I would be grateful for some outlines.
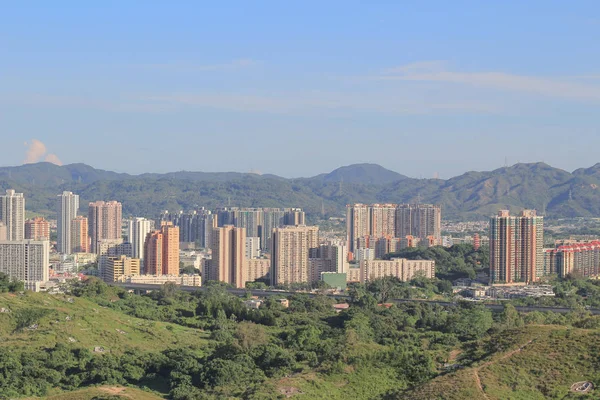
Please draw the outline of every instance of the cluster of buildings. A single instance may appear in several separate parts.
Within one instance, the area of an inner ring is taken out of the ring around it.
[[[230,225],[246,229],[247,237],[252,239],[261,250],[270,251],[271,236],[273,229],[284,226],[306,225],[305,212],[299,208],[255,208],[223,207],[213,212],[204,208],[185,213],[170,214],[167,210],[161,216],[160,220],[171,222],[180,228],[180,243],[195,243],[202,248],[209,248],[211,244],[211,236],[213,227]]]
[[[600,276],[600,240],[586,241],[577,241],[568,240],[557,242],[554,248],[544,249],[544,269],[547,274],[555,274],[561,277],[564,277],[570,274],[574,274],[583,277],[596,277]]]
[[[537,281],[544,276],[553,275],[564,277],[570,274],[575,274],[581,277],[600,277],[600,241],[560,241],[556,243],[554,248],[544,248],[543,223],[543,217],[537,215],[534,210],[524,210],[519,216],[511,216],[509,211],[503,210],[498,215],[491,218],[489,239],[490,245],[490,283],[502,283],[507,284],[520,282],[532,283]]]
[[[123,219],[121,202],[115,201],[97,201],[89,203],[85,216],[79,213],[79,195],[65,191],[56,198],[56,253],[65,272],[72,272],[81,260],[97,262],[96,274],[106,281],[156,284],[171,282],[187,285],[200,285],[201,281],[214,280],[228,283],[239,288],[245,287],[247,282],[261,281],[274,286],[312,283],[323,280],[339,287],[345,287],[346,282],[363,282],[385,276],[395,276],[402,280],[409,280],[418,274],[428,277],[436,275],[434,261],[412,261],[403,259],[379,260],[381,256],[402,247],[411,247],[424,240],[430,244],[440,243],[440,208],[432,205],[356,205],[348,207],[349,229],[348,241],[319,238],[319,227],[306,225],[305,212],[298,208],[248,208],[226,207],[212,211],[202,208],[192,212],[172,214],[165,212],[156,221],[144,218]],[[28,288],[37,289],[50,279],[50,223],[43,218],[25,219],[25,200],[23,194],[10,190],[1,198],[0,222],[0,270],[14,278],[25,281]],[[180,274],[181,263],[199,267],[201,274]],[[203,248],[201,255],[185,252],[182,248]]]
[[[381,257],[386,254],[393,253],[407,247],[414,247],[418,245],[433,246],[442,244],[441,235],[441,208],[435,205],[427,204],[355,204],[347,206],[347,244],[351,259],[361,260],[373,260]]]

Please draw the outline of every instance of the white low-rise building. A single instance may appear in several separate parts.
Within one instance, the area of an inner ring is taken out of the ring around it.
[[[197,274],[192,275],[145,275],[123,276],[119,277],[117,281],[123,283],[142,284],[161,285],[168,282],[172,282],[178,285],[187,286],[201,286],[201,276]]]

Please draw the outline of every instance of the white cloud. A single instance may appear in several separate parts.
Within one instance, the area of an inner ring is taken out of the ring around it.
[[[47,149],[46,145],[42,142],[36,139],[33,139],[29,142],[24,142],[27,147],[24,162],[24,164],[36,163],[43,160],[57,165],[63,165],[61,161],[56,154],[47,153]]]
[[[475,87],[506,91],[526,93],[549,97],[573,99],[589,101],[600,101],[600,86],[596,84],[585,84],[568,77],[564,78],[558,77],[540,77],[510,74],[503,72],[457,72],[446,69],[443,62],[436,61],[432,62],[422,62],[410,64],[386,70],[374,79],[388,81],[434,82],[467,85]]]
[[[44,143],[36,139],[32,139],[28,144],[26,141],[25,145],[28,146],[25,155],[24,164],[34,163],[38,162],[42,159],[46,152],[46,147]]]
[[[364,111],[403,115],[424,114],[435,112],[479,112],[488,113],[498,111],[495,107],[475,102],[437,102],[421,101],[408,97],[388,96],[356,93],[348,94],[309,91],[305,92],[283,93],[266,95],[244,94],[221,94],[207,93],[203,94],[181,93],[145,97],[140,100],[153,104],[158,108],[163,107],[167,108],[182,107],[211,108],[247,112],[284,113],[299,113],[303,114],[325,110],[329,113],[337,111]]]

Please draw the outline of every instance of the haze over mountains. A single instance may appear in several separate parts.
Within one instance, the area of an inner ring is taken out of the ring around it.
[[[302,207],[314,218],[320,217],[323,208],[326,216],[342,216],[346,205],[354,202],[383,203],[423,202],[442,204],[444,218],[463,219],[479,219],[487,217],[503,207],[515,210],[523,208],[535,208],[550,218],[569,217],[600,217],[600,164],[575,170],[571,173],[542,163],[519,164],[490,171],[472,171],[450,179],[417,179],[408,177],[374,164],[356,164],[339,168],[331,172],[308,178],[288,179],[276,176],[234,172],[212,173],[183,171],[161,174],[132,175],[102,170],[83,164],[60,166],[49,163],[39,163],[13,167],[0,167],[0,189],[14,188],[26,194],[28,211],[49,215],[53,215],[56,195],[66,189],[80,194],[82,206],[88,201],[113,199],[123,202],[125,215],[154,216],[164,209],[174,212],[200,207],[240,206],[253,207]]]

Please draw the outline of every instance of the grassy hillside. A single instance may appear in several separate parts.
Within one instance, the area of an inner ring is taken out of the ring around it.
[[[572,326],[600,328],[600,316],[591,317],[583,311],[566,314],[538,313],[519,315],[512,305],[507,305],[503,312],[494,314],[480,304],[463,303],[450,307],[421,303],[403,303],[388,308],[377,305],[383,293],[395,292],[403,283],[390,279],[351,289],[350,309],[341,313],[333,311],[334,300],[324,296],[310,297],[298,294],[290,297],[290,307],[285,309],[274,299],[267,299],[259,311],[246,308],[241,299],[216,286],[193,294],[181,292],[168,285],[146,296],[133,295],[92,278],[71,286],[72,295],[26,294],[0,294],[0,308],[11,310],[0,314],[0,399],[27,398],[46,398],[61,400],[121,397],[136,400],[163,398],[174,400],[213,399],[273,399],[277,398],[390,400],[395,399],[493,399],[598,398],[598,391],[582,396],[569,393],[571,384],[581,381],[600,382],[600,329],[585,329]],[[105,353],[94,352],[96,347],[104,347]]]
[[[134,388],[118,386],[100,386],[102,387],[97,387],[74,391],[69,393],[63,393],[49,396],[44,399],[47,400],[84,400],[105,399],[109,398],[112,400],[120,399],[127,400],[160,400],[164,397]],[[24,400],[36,400],[41,398],[33,397]]]
[[[470,399],[474,400],[497,399],[572,399],[599,398],[598,390],[586,395],[571,393],[569,388],[573,383],[581,381],[591,381],[597,384],[600,378],[600,331],[556,326],[531,326],[514,331],[509,335],[493,337],[481,345],[489,349],[500,348],[501,350],[483,358],[469,367],[436,378],[424,385],[406,393],[399,394],[393,398],[404,399]]]
[[[127,349],[137,349],[141,351],[158,351],[174,346],[201,345],[206,342],[206,334],[202,331],[162,322],[138,319],[98,305],[86,299],[61,295],[53,296],[27,292],[24,296],[6,293],[0,295],[0,308],[9,308],[11,313],[0,313],[0,347],[25,347],[50,348],[59,343],[75,348],[83,347],[92,351],[96,347],[101,347],[110,352],[121,353]],[[38,325],[36,329],[30,330],[26,328],[34,323]],[[26,321],[31,313],[40,317]],[[20,326],[25,324],[25,330]]]

